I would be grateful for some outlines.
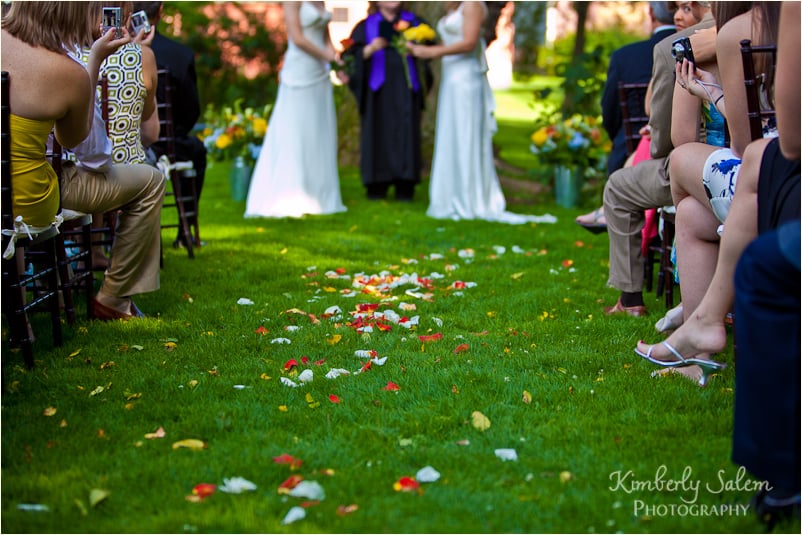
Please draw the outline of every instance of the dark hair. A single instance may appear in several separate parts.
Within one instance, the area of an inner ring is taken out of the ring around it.
[[[135,1],[132,8],[134,12],[140,11],[140,10],[145,12],[149,20],[153,23],[158,14],[159,10],[163,3],[160,1]]]
[[[753,8],[754,2],[748,1],[718,1],[713,3],[712,11],[716,24],[717,31],[719,31],[727,22],[736,17],[747,12]]]

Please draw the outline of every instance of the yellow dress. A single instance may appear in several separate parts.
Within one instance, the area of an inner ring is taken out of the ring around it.
[[[11,114],[9,123],[11,131],[11,144],[10,148],[12,173],[13,207],[14,216],[22,216],[25,223],[34,227],[45,227],[52,224],[58,211],[60,201],[57,175],[45,157],[47,139],[54,126],[54,122],[29,119]]]

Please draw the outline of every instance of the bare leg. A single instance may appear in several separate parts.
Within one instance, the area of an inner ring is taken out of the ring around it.
[[[684,320],[687,320],[696,308],[709,286],[714,274],[719,247],[719,237],[716,232],[719,222],[710,209],[708,204],[703,205],[692,196],[687,196],[676,206],[676,229],[677,267],[681,281],[680,288]]]
[[[708,288],[697,308],[686,320],[684,324],[666,340],[686,358],[697,355],[702,359],[704,355],[722,351],[726,345],[726,332],[723,321],[734,300],[734,272],[737,262],[746,246],[757,236],[757,186],[763,152],[769,141],[764,139],[751,143],[745,151],[733,200],[725,223],[715,272]],[[657,345],[652,352],[652,356],[658,359],[674,360],[673,356],[661,345]],[[648,345],[639,341],[638,348],[644,352],[648,351]]]

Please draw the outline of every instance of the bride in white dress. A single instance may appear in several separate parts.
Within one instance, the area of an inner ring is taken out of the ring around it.
[[[306,214],[327,214],[346,211],[341,199],[337,162],[337,129],[332,87],[329,76],[329,63],[337,59],[329,35],[328,24],[331,17],[321,2],[284,2],[283,7],[288,36],[288,46],[281,73],[278,93],[262,148],[254,170],[248,195],[245,217],[300,217]]]
[[[409,44],[409,49],[413,56],[425,59],[442,57],[442,69],[437,108],[434,154],[430,182],[430,202],[427,215],[434,218],[458,220],[463,219],[478,219],[516,224],[531,222],[555,222],[555,218],[549,215],[539,216],[518,214],[506,211],[506,202],[496,173],[493,156],[492,137],[496,130],[496,123],[494,118],[495,100],[486,75],[485,43],[481,35],[484,21],[488,12],[484,2],[451,2],[446,15],[438,22],[437,31],[443,43],[430,46]]]

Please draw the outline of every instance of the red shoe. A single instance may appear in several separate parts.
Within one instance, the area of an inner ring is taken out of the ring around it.
[[[606,315],[612,315],[624,313],[634,317],[639,317],[647,315],[647,311],[645,306],[643,305],[628,307],[623,306],[620,297],[614,306],[610,307],[605,307],[604,311]]]

